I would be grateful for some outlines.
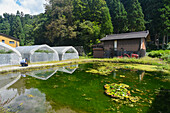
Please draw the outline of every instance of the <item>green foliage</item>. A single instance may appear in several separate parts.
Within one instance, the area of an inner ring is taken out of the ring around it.
[[[48,53],[53,53],[53,51],[45,50],[41,50],[39,49],[34,52]]]
[[[107,6],[108,6],[112,21],[113,26],[114,28],[114,32],[117,33],[125,32],[128,30],[127,19],[128,21],[127,16],[127,12],[125,10],[124,5],[119,1],[121,0],[106,0]]]
[[[88,53],[92,52],[92,45],[97,43],[96,41],[96,39],[97,41],[100,36],[100,26],[98,25],[94,22],[89,21],[85,21],[85,22],[79,24],[79,27],[80,31],[79,38],[80,36],[83,43],[86,53]]]
[[[0,50],[0,54],[9,54],[14,52],[11,50],[7,51],[3,50]]]
[[[45,12],[38,15],[34,15],[25,14],[22,12],[17,11],[16,15],[12,14],[4,13],[3,18],[0,15],[0,32],[20,39],[21,43],[19,44],[24,45],[43,44],[45,43],[52,46],[63,45],[82,46],[86,49],[88,53],[92,53],[91,49],[90,51],[91,44],[96,44],[96,40],[102,38],[106,35],[114,33],[120,33],[132,31],[138,31],[145,30],[145,26],[150,31],[151,41],[155,41],[154,45],[161,45],[158,43],[162,43],[162,47],[168,43],[168,39],[170,30],[169,25],[170,22],[169,15],[170,10],[169,5],[169,0],[49,0],[49,4],[45,4]],[[93,25],[88,24],[89,28],[83,26],[87,21],[91,22]]]
[[[142,7],[141,7],[139,2],[137,1],[139,0],[128,0],[128,3],[126,7],[126,10],[128,14],[127,16],[128,18],[129,30],[132,31],[140,31],[145,30],[145,24],[144,15],[142,11]]]
[[[156,51],[153,51],[149,52],[148,56],[155,58],[154,57],[162,58],[163,60],[167,60],[170,64],[170,50],[160,50]]]
[[[0,33],[3,33],[9,35],[10,29],[10,25],[8,21],[6,20],[5,20],[1,23],[0,24]]]

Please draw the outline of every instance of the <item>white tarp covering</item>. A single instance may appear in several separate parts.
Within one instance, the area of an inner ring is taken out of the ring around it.
[[[22,58],[26,58],[29,60],[27,61],[33,62],[37,62],[52,61],[57,61],[59,60],[58,53],[52,48],[45,44],[44,45],[40,45],[28,46],[22,46],[15,48],[21,53],[22,57]],[[49,51],[47,52],[39,52],[41,51]]]
[[[7,51],[5,52],[10,51],[12,52],[10,53],[4,53],[6,54],[0,53],[0,66],[9,65],[19,65],[22,58],[20,53],[18,52],[20,51],[18,51],[14,48],[6,44],[0,42],[0,50],[3,51]]]
[[[79,57],[78,51],[73,47],[71,46],[61,46],[59,47],[52,47],[53,49],[57,51],[59,55],[59,59],[62,60],[74,59],[78,59]]]

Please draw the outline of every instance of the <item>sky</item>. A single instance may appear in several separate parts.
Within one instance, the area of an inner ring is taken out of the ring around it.
[[[45,1],[47,0],[0,0],[0,15],[3,15],[3,13],[16,14],[16,13],[18,9],[21,13],[21,11],[25,14],[38,15],[36,14],[44,13],[45,11],[44,4],[48,3]]]

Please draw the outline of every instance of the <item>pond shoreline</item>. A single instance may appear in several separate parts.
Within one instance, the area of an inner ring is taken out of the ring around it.
[[[106,62],[119,64],[124,64],[124,66],[119,67],[121,68],[128,67],[134,69],[139,69],[147,71],[161,71],[157,69],[158,65],[155,65],[147,63],[132,62],[128,62],[124,61],[126,62],[115,61],[112,59],[74,59],[72,60],[59,61],[51,62],[41,62],[28,64],[30,65],[26,67],[22,67],[19,65],[18,65],[12,66],[14,65],[8,66],[1,66],[0,69],[0,73],[4,73],[20,71],[28,71],[36,69],[52,67],[58,66],[62,66],[72,64],[77,64],[93,62],[104,62],[102,63]],[[169,73],[169,71],[167,70],[165,70],[162,72]]]

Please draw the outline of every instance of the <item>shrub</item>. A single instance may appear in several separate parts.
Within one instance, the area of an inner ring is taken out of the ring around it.
[[[169,63],[170,57],[170,50],[159,50],[157,51],[153,51],[149,52],[148,56],[153,58],[157,57],[158,58],[162,58],[160,59],[167,60]]]

